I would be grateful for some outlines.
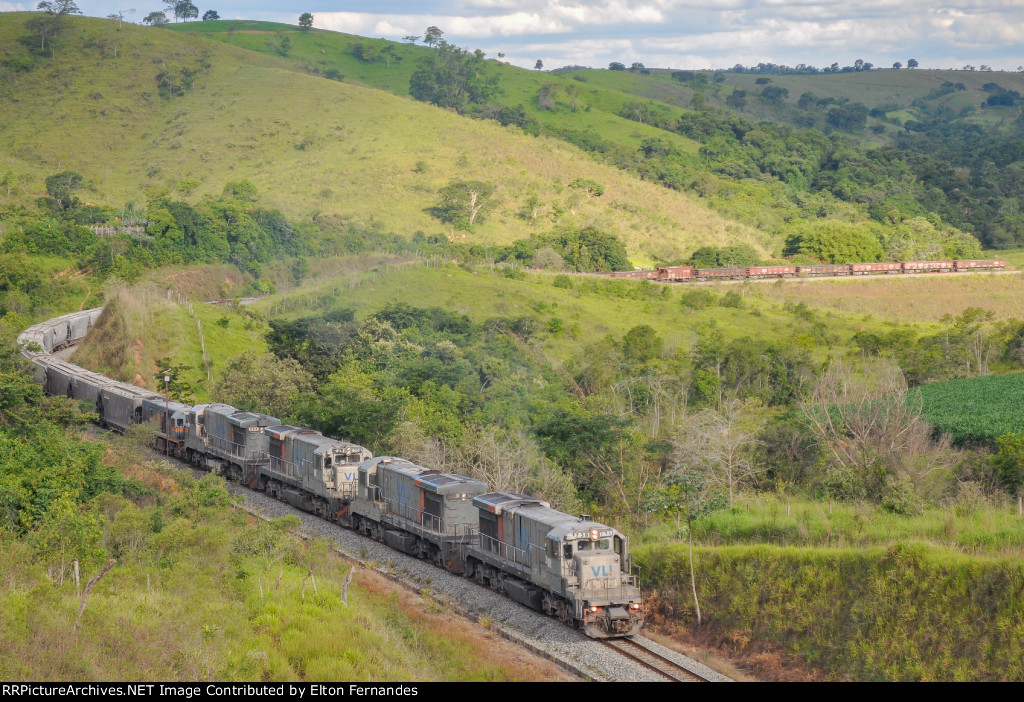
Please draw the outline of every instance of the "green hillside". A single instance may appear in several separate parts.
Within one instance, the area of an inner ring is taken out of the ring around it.
[[[792,231],[801,220],[823,225],[822,219],[858,224],[859,230],[882,241],[886,256],[930,257],[935,252],[911,252],[888,244],[889,227],[923,216],[973,235],[987,247],[1002,248],[1024,244],[1024,227],[1015,204],[1024,172],[1020,144],[1022,75],[987,71],[859,70],[848,66],[829,73],[783,73],[769,65],[709,72],[656,69],[524,71],[489,59],[484,74],[499,80],[500,90],[490,103],[461,106],[466,114],[519,125],[528,132],[551,134],[591,152],[594,158],[675,190],[695,193],[723,216],[775,234],[776,240],[795,238],[783,248],[787,255],[804,250],[805,233]],[[246,47],[265,54],[285,54],[301,70],[407,94],[412,70],[435,49],[328,32],[303,33],[287,26],[238,21],[177,24],[174,30]],[[975,254],[946,250],[946,256]]]
[[[69,168],[85,176],[84,199],[112,207],[165,194],[194,200],[219,194],[227,182],[246,178],[257,186],[261,202],[301,219],[316,213],[333,214],[408,236],[417,231],[449,235],[452,231],[428,212],[437,202],[437,191],[455,179],[487,181],[495,186],[496,210],[470,234],[480,242],[507,242],[558,226],[593,225],[621,236],[637,261],[678,257],[702,244],[745,241],[766,252],[778,247],[778,239],[723,219],[690,195],[674,193],[593,160],[563,142],[530,136],[380,91],[305,73],[292,61],[159,29],[81,18],[72,20],[53,57],[31,55],[17,38],[25,35],[26,14],[6,13],[0,16],[0,40],[8,79],[0,92],[6,148],[0,155],[0,173],[9,172],[15,185],[0,194],[9,203],[27,204],[44,194],[43,179],[53,173]],[[602,184],[604,196],[593,198],[565,186],[579,176]],[[532,196],[538,204],[540,215],[532,222],[517,215]],[[28,70],[13,72],[14,59],[28,63]]]

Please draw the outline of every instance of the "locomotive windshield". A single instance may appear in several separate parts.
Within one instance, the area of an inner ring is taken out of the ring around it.
[[[582,540],[578,542],[578,551],[599,550],[608,550],[610,546],[610,541],[607,539],[600,539],[602,540],[592,541]]]

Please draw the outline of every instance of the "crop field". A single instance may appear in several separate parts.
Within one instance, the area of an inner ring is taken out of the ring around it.
[[[990,376],[930,384],[920,387],[925,418],[941,432],[949,433],[957,442],[982,442],[991,443],[1004,434],[1024,432],[1024,414],[1021,410],[1020,399],[1024,391],[1024,374]]]

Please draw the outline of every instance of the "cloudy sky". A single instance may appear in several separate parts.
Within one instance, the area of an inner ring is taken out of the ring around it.
[[[223,19],[244,18],[296,23],[299,12],[313,12],[316,27],[373,37],[400,39],[406,35],[422,35],[429,25],[443,29],[447,40],[470,49],[481,48],[491,57],[503,52],[509,62],[531,69],[539,58],[547,69],[572,64],[606,68],[610,61],[641,62],[650,67],[707,68],[766,62],[794,65],[803,63],[821,67],[835,62],[850,66],[858,57],[880,67],[915,57],[923,68],[959,68],[968,64],[1012,71],[1024,63],[1024,0],[882,0],[537,0],[379,0],[373,3],[330,0],[302,0],[304,5],[282,12],[289,3],[264,0],[194,0],[201,12],[215,8]],[[101,16],[135,7],[134,20],[162,7],[162,0],[76,0],[85,15]],[[0,0],[0,10],[31,9],[36,3]]]

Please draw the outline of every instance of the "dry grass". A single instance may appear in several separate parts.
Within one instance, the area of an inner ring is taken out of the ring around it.
[[[132,26],[119,33],[113,23],[76,17],[66,38],[64,55],[8,88],[18,107],[3,126],[10,145],[0,156],[0,168],[30,179],[14,201],[27,202],[42,193],[45,176],[70,167],[85,176],[84,200],[117,206],[163,192],[175,193],[184,179],[200,182],[188,199],[219,196],[226,182],[247,178],[257,186],[263,202],[295,217],[334,213],[405,235],[451,233],[428,210],[436,204],[437,190],[456,178],[494,182],[498,207],[466,240],[507,243],[536,231],[515,214],[534,193],[545,207],[536,228],[595,225],[622,236],[636,262],[685,255],[700,245],[747,242],[767,253],[779,243],[761,231],[729,222],[690,194],[674,192],[601,163],[562,141],[530,136],[381,91],[301,73],[289,61],[175,33]],[[204,52],[210,65],[190,92],[168,101],[156,97],[156,75],[163,66],[194,66]],[[591,178],[605,185],[604,196],[590,199],[565,185],[575,177]],[[16,37],[22,29],[13,13],[0,21],[0,39]],[[119,45],[118,61],[83,46],[89,41]]]
[[[969,307],[978,307],[993,312],[997,320],[1024,317],[1024,275],[1013,273],[994,274],[953,274],[946,276],[901,276],[865,278],[831,281],[790,281],[760,287],[766,297],[781,302],[802,303],[845,315],[870,315],[887,320],[906,323],[939,322],[945,314],[956,316]]]
[[[134,384],[147,389],[157,389],[153,377],[158,370],[156,360],[164,355],[164,349],[172,350],[174,359],[190,359],[201,355],[195,326],[188,323],[187,312],[166,297],[166,290],[151,284],[127,286],[116,283],[108,287],[104,311],[94,327],[75,351],[73,358],[75,363],[113,378]]]

